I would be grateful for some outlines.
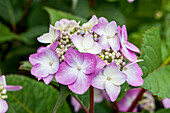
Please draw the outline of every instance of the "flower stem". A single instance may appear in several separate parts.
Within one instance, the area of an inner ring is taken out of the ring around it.
[[[90,113],[94,113],[94,90],[93,86],[90,86]]]
[[[146,90],[143,88],[142,88],[136,98],[133,102],[129,108],[127,112],[132,112],[138,103],[138,102],[141,98],[143,94]]]

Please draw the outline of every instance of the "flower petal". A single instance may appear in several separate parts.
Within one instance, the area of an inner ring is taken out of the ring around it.
[[[17,91],[22,89],[24,87],[20,86],[6,85],[8,86],[4,87],[6,90],[11,91]]]
[[[106,80],[105,87],[106,91],[111,101],[114,102],[117,98],[120,92],[120,86],[113,85],[111,82],[107,81]]]
[[[52,38],[50,34],[51,33],[46,33],[36,39],[38,40],[38,41],[42,43],[51,43],[52,42]]]
[[[93,30],[96,34],[100,35],[105,34],[105,28],[107,24],[105,23],[98,23],[100,24],[96,24],[92,29],[92,32]]]
[[[133,63],[131,64],[127,64],[123,69],[123,71],[127,76],[128,77],[127,80],[128,83],[133,86],[141,86],[143,84],[143,80],[141,76],[143,75],[143,73],[141,69],[137,63]]]
[[[56,74],[55,78],[57,79],[55,80],[64,85],[66,85],[71,84],[77,80],[78,76],[78,72],[77,68],[70,67],[66,62],[62,62],[59,67],[59,69]]]
[[[100,22],[98,23],[106,23],[107,25],[108,22],[106,18],[102,17],[100,17],[98,21]]]
[[[99,42],[101,45],[103,50],[104,49],[110,48],[110,47],[107,37],[105,35],[101,35],[99,38]]]
[[[73,83],[68,85],[69,89],[73,92],[77,94],[83,94],[87,91],[91,84],[92,79],[92,75],[87,75],[85,74],[81,71],[79,71],[77,80]]]
[[[97,60],[96,62],[96,57],[93,55],[88,53],[84,53],[83,55],[84,57],[84,61],[81,67],[82,67],[82,71],[86,74],[90,74],[94,72],[96,68]]]
[[[105,30],[107,35],[111,37],[112,37],[116,34],[117,30],[117,25],[115,21],[111,21],[113,22],[108,23]]]
[[[0,113],[5,113],[8,109],[8,105],[6,101],[2,99],[0,99]]]
[[[31,74],[37,77],[47,77],[49,73],[47,68],[38,63],[39,64],[36,64],[32,67],[31,72]]]
[[[170,98],[165,98],[162,102],[162,103],[164,107],[164,108],[168,109],[166,108],[170,108]]]
[[[3,74],[1,77],[0,75],[0,82],[3,83],[3,87],[6,87],[6,78]]]
[[[121,39],[122,37],[124,41],[127,41],[127,33],[126,26],[124,24],[122,27],[122,35]]]
[[[113,37],[109,39],[108,40],[109,44],[112,49],[113,50],[114,50],[118,51],[120,48],[120,42],[118,37],[116,36]]]
[[[135,53],[130,50],[129,50],[126,48],[120,48],[120,50],[125,57],[130,61],[132,62],[137,60],[137,57]]]
[[[98,20],[96,16],[94,14],[91,19],[86,23],[83,24],[82,27],[90,29],[99,22],[98,21]]]
[[[99,54],[101,52],[102,48],[102,47],[99,43],[95,42],[94,42],[92,46],[89,50],[87,50],[88,53],[95,54]]]
[[[45,84],[49,84],[52,80],[54,76],[54,74],[49,74],[49,76],[42,78]]]
[[[94,45],[92,44],[94,43],[93,36],[91,34],[87,34],[83,40],[83,48],[86,49],[84,48],[89,49]]]
[[[93,76],[92,85],[94,87],[100,89],[104,89],[105,87],[105,83],[107,79],[106,76],[103,76],[103,70],[101,70],[94,78]]]
[[[81,108],[81,106],[79,102],[73,97],[71,97],[71,104],[73,105],[75,113],[76,112],[78,112]]]
[[[139,53],[141,53],[139,49],[134,45],[129,42],[126,42],[126,46],[129,50]]]
[[[74,44],[77,49],[81,52],[84,52],[83,48],[82,44],[83,46],[83,37],[82,37],[78,35],[73,35],[71,38],[72,43]]]

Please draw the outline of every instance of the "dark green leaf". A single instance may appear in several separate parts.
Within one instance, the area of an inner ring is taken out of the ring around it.
[[[19,68],[21,70],[31,71],[31,69],[33,65],[28,61],[24,61],[22,62],[21,63],[21,64]]]

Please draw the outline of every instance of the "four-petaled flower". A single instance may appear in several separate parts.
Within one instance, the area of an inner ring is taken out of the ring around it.
[[[107,93],[110,98],[111,101],[115,101],[119,93],[121,88],[120,89],[120,85],[124,83],[127,77],[126,76],[123,72],[120,71],[120,67],[115,64],[117,63],[113,62],[109,64],[105,69],[100,71],[98,74],[98,75],[95,76],[92,81],[92,86],[99,89],[105,89]]]

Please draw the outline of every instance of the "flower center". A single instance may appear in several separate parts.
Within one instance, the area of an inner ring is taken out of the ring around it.
[[[126,45],[126,41],[123,41],[123,44]]]
[[[79,67],[78,65],[77,70],[80,71],[81,69],[80,65]]]
[[[110,36],[107,36],[107,39],[110,39]]]
[[[87,51],[87,48],[85,48],[84,51]]]
[[[107,80],[111,80],[111,77],[109,76],[108,75]]]
[[[127,69],[127,67],[125,67],[124,70],[125,72]]]
[[[52,66],[53,64],[53,62],[49,62],[49,65]]]

